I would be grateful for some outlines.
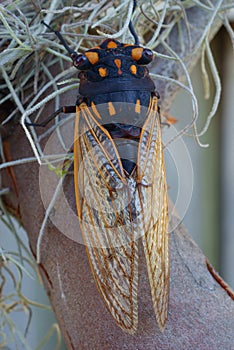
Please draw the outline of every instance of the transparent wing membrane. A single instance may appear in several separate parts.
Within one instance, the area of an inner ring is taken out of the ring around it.
[[[74,170],[77,210],[81,225],[82,232],[92,272],[99,291],[108,310],[120,327],[125,331],[131,334],[136,332],[138,320],[138,304],[137,300],[138,282],[138,238],[142,238],[147,265],[155,313],[160,329],[164,328],[167,316],[167,309],[169,277],[168,235],[167,190],[161,139],[160,121],[157,109],[157,99],[153,98],[147,113],[147,118],[140,137],[136,170],[131,175],[127,175],[123,168],[119,154],[114,141],[108,132],[95,118],[88,107],[83,103],[77,110],[74,150]]]

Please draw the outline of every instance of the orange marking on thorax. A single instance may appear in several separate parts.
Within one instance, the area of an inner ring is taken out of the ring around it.
[[[121,60],[119,59],[115,59],[114,62],[116,66],[118,69],[118,74],[121,75],[122,74],[122,70],[120,69],[121,67]]]
[[[116,111],[114,106],[112,102],[108,102],[108,106],[110,115],[112,116],[116,114]]]
[[[137,99],[136,101],[135,108],[135,112],[139,114],[140,114],[141,110],[141,106],[140,99]]]
[[[107,75],[107,69],[102,67],[100,67],[98,71],[99,71],[99,75],[102,77],[106,77]]]
[[[135,65],[131,65],[130,68],[131,73],[135,75],[136,75],[137,71],[137,69]]]
[[[97,106],[93,103],[95,102],[91,102],[91,106],[93,111],[95,115],[98,119],[102,119],[102,118],[96,107]]]

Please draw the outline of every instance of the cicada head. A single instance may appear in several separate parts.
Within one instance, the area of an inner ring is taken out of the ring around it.
[[[109,92],[130,91],[128,90],[153,92],[155,88],[153,81],[150,79],[148,69],[144,66],[151,62],[153,58],[153,54],[151,50],[137,45],[125,44],[113,39],[106,39],[101,45],[88,50],[82,54],[72,54],[73,63],[76,68],[80,70],[79,79],[80,77],[80,86],[79,91],[81,96],[89,97],[93,95],[109,93]]]

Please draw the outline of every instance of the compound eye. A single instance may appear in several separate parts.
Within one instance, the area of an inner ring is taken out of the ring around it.
[[[80,70],[81,69],[88,69],[89,67],[89,61],[85,55],[84,54],[80,54],[78,55],[72,55],[73,64],[76,68]]]
[[[153,52],[149,49],[143,49],[141,58],[140,59],[138,62],[139,64],[143,64],[144,65],[148,64],[152,61],[153,57]]]

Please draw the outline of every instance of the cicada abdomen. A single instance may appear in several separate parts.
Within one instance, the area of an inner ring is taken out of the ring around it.
[[[169,280],[168,204],[166,178],[161,133],[160,116],[157,102],[158,96],[146,66],[153,58],[152,51],[138,45],[124,44],[112,39],[107,39],[100,45],[81,54],[72,51],[66,44],[60,33],[55,32],[70,54],[74,65],[79,71],[80,85],[76,108],[76,118],[74,138],[74,175],[77,211],[91,269],[99,292],[108,310],[118,325],[125,331],[132,334],[137,330],[138,316],[138,247],[139,241],[143,242],[154,309],[159,327],[163,330],[167,319]]]

